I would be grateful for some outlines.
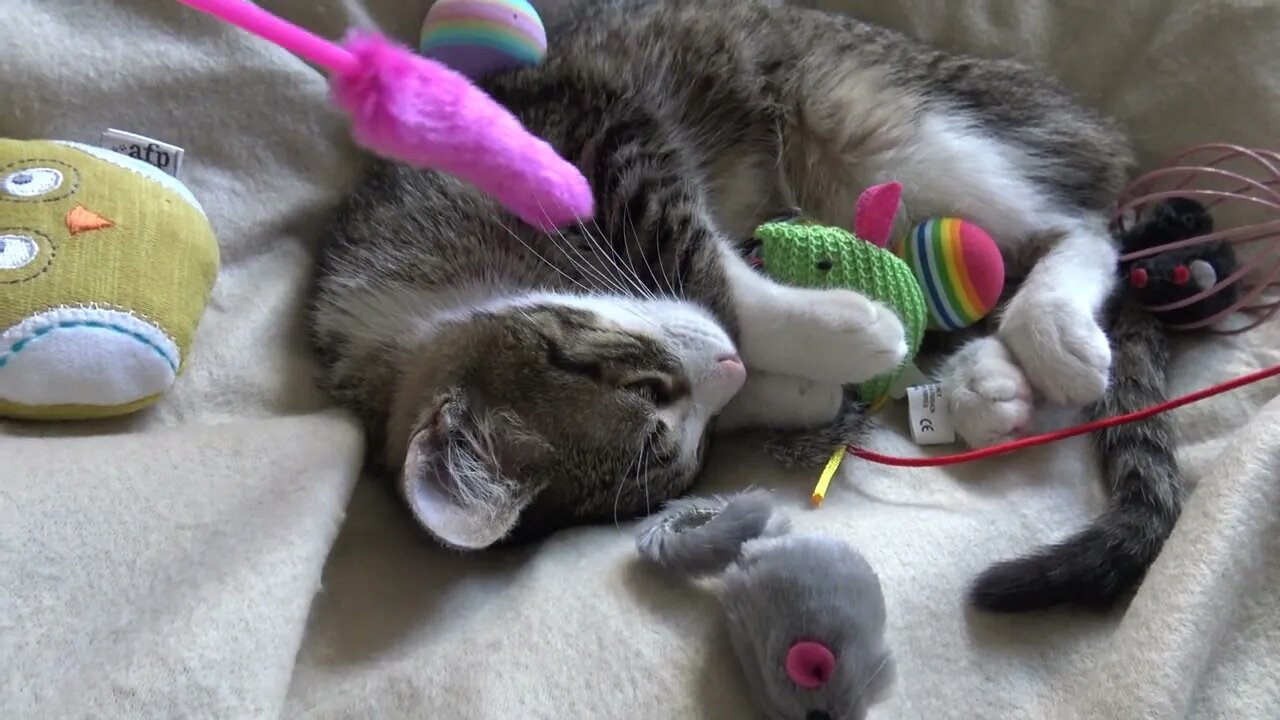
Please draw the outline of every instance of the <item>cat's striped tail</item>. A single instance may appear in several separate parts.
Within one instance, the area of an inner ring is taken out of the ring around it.
[[[1174,453],[1175,441],[1170,419],[1163,414],[1145,420],[1111,427],[1094,434],[1109,492],[1109,507],[1089,525],[1070,538],[1017,559],[1001,562],[982,572],[971,589],[971,600],[978,608],[994,612],[1023,612],[1063,605],[1106,610],[1140,583],[1167,539],[1181,511],[1184,488]],[[1113,351],[1112,382],[1106,396],[1093,410],[1094,417],[1107,417],[1139,410],[1165,401],[1168,352],[1165,335],[1155,319],[1121,294],[1113,305],[1110,335]]]

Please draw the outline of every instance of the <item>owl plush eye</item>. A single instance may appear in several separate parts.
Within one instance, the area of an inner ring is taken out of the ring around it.
[[[0,270],[14,270],[24,267],[34,261],[39,253],[39,247],[32,238],[21,235],[7,235],[0,235]]]
[[[62,186],[64,179],[63,173],[59,170],[47,167],[36,167],[17,170],[5,176],[0,182],[0,186],[6,194],[21,198],[33,198],[45,195],[55,190]]]

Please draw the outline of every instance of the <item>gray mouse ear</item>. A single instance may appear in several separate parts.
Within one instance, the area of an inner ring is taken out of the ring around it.
[[[1217,284],[1218,280],[1216,269],[1207,261],[1202,259],[1198,259],[1191,262],[1189,266],[1190,276],[1196,287],[1202,290],[1206,290]]]
[[[706,575],[722,571],[740,556],[742,545],[756,538],[783,534],[789,530],[789,521],[774,510],[770,492],[757,490],[723,498],[683,498],[668,503],[661,512],[640,524],[636,537],[637,549],[643,557],[663,567],[696,576]]]

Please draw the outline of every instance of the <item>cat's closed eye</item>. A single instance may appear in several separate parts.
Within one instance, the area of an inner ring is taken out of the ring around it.
[[[624,390],[633,393],[658,406],[668,405],[678,398],[678,391],[675,383],[668,376],[656,374],[647,374],[641,376],[630,378],[623,382],[621,386]]]

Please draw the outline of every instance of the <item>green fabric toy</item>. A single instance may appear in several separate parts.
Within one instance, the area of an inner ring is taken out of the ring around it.
[[[855,220],[855,234],[841,228],[822,225],[803,219],[782,220],[763,224],[755,231],[757,264],[771,277],[786,284],[814,288],[841,288],[855,290],[894,309],[905,327],[909,348],[907,357],[898,369],[856,386],[859,397],[873,413],[888,400],[891,389],[918,351],[929,317],[921,286],[908,264],[886,247],[900,200],[900,187],[896,183],[870,187],[859,200]]]

